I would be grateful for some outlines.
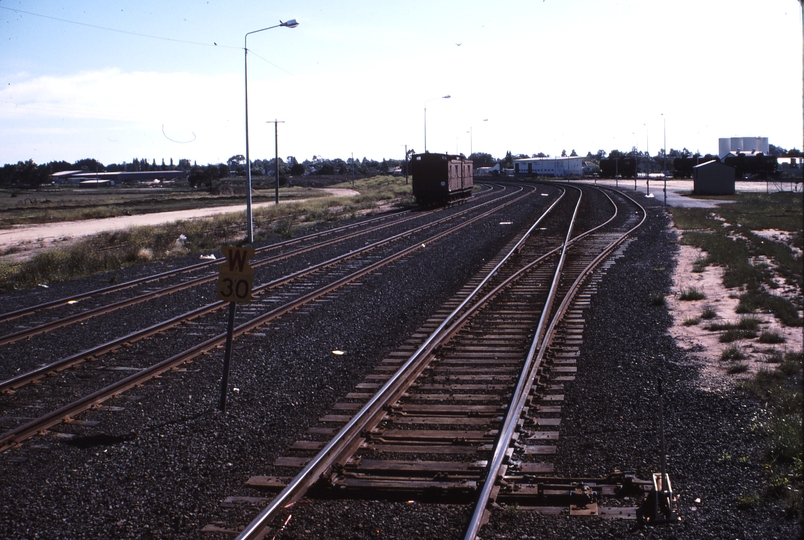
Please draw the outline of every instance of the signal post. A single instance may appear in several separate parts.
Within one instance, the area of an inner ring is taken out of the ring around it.
[[[250,302],[252,298],[251,294],[253,283],[253,268],[247,263],[255,252],[254,248],[226,246],[222,249],[227,259],[220,268],[220,273],[217,288],[217,300],[230,301],[227,333],[219,409],[225,412],[228,387],[228,380],[230,368],[235,314],[237,304]]]

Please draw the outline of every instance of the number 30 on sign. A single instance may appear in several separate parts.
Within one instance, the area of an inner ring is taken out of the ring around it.
[[[220,268],[220,272],[217,290],[217,300],[236,302],[250,302],[252,298],[251,292],[253,283],[253,269],[249,266],[248,261],[254,254],[254,248],[224,246],[223,249],[226,259]]]

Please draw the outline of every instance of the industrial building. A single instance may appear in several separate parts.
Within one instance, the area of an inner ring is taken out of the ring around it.
[[[514,159],[514,172],[515,176],[525,176],[529,175],[542,176],[565,177],[580,177],[583,175],[584,157],[539,157]]]
[[[769,155],[769,141],[767,137],[733,137],[729,138],[719,138],[719,150],[718,155],[721,160],[730,153],[737,154],[741,152],[757,153],[761,153],[765,155]]]
[[[183,170],[153,171],[122,172],[88,172],[81,170],[75,170],[71,171],[64,171],[52,174],[50,179],[55,183],[69,183],[74,184],[85,183],[94,187],[101,185],[112,185],[127,182],[148,182],[176,180],[186,180],[188,176],[187,172]],[[100,181],[108,181],[108,183]]]

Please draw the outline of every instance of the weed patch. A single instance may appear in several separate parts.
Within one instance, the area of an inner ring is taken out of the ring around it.
[[[736,374],[743,373],[748,371],[749,366],[745,363],[736,362],[727,368],[727,374]]]
[[[768,415],[754,426],[765,436],[766,444],[763,460],[770,476],[765,496],[771,499],[781,501],[787,516],[792,518],[802,515],[801,493],[804,476],[803,458],[804,438],[802,434],[802,409],[804,405],[804,394],[801,390],[802,379],[801,375],[802,361],[804,352],[785,353],[783,362],[775,369],[760,369],[751,380],[744,382],[742,387],[756,396],[766,404]]]
[[[688,301],[701,300],[707,298],[704,292],[697,289],[697,288],[692,287],[682,290],[680,294],[679,299],[683,301]]]
[[[746,358],[746,354],[744,352],[740,347],[734,346],[729,346],[722,351],[721,356],[721,360],[727,361],[732,360],[742,360]]]
[[[756,337],[757,333],[750,330],[731,329],[727,330],[718,338],[721,343],[731,343],[735,341],[746,339],[751,339]]]
[[[715,308],[708,305],[704,307],[704,308],[701,314],[701,319],[709,320],[713,319],[717,316],[717,312]]]
[[[782,334],[777,331],[766,330],[761,333],[758,340],[760,343],[767,344],[778,344],[783,343],[787,340]]]

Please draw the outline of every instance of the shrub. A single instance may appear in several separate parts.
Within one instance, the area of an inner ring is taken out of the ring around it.
[[[701,300],[706,298],[706,294],[694,287],[690,287],[682,290],[680,294],[679,299],[683,301],[688,301]]]
[[[731,323],[711,323],[704,328],[708,330],[712,331],[733,330],[737,328],[735,324]]]
[[[694,318],[688,318],[683,321],[683,325],[686,326],[694,326],[699,324],[700,322],[700,318]]]
[[[692,273],[703,273],[707,266],[709,260],[705,257],[699,257],[693,262],[692,269]]]
[[[736,374],[743,373],[748,371],[748,364],[744,363],[736,362],[728,367],[727,372],[729,374]]]
[[[779,351],[775,351],[775,350],[764,356],[764,361],[767,363],[777,364],[781,364],[784,360],[784,355]]]
[[[757,331],[762,321],[758,318],[754,317],[742,317],[738,323],[737,327],[741,330]]]
[[[785,298],[754,290],[741,294],[739,303],[736,309],[736,313],[749,313],[760,310],[772,312],[777,319],[783,324],[787,326],[800,326],[804,325],[804,320],[798,316],[798,308],[791,302]]]
[[[789,377],[795,375],[801,368],[800,362],[793,360],[786,359],[778,368],[780,372]]]
[[[651,296],[651,304],[658,307],[667,305],[666,304],[665,295],[662,293],[653,293]]]
[[[705,306],[703,312],[702,310],[701,318],[706,320],[710,320],[717,316],[717,312],[714,307],[713,307],[709,305]]]
[[[761,333],[758,342],[766,344],[776,344],[783,343],[787,340],[784,336],[777,331],[766,330]]]
[[[745,354],[741,348],[736,346],[728,346],[721,354],[721,360],[742,360],[746,358]]]
[[[720,336],[719,341],[722,343],[730,343],[738,340],[755,338],[758,334],[754,331],[750,330],[732,329],[728,329]]]

